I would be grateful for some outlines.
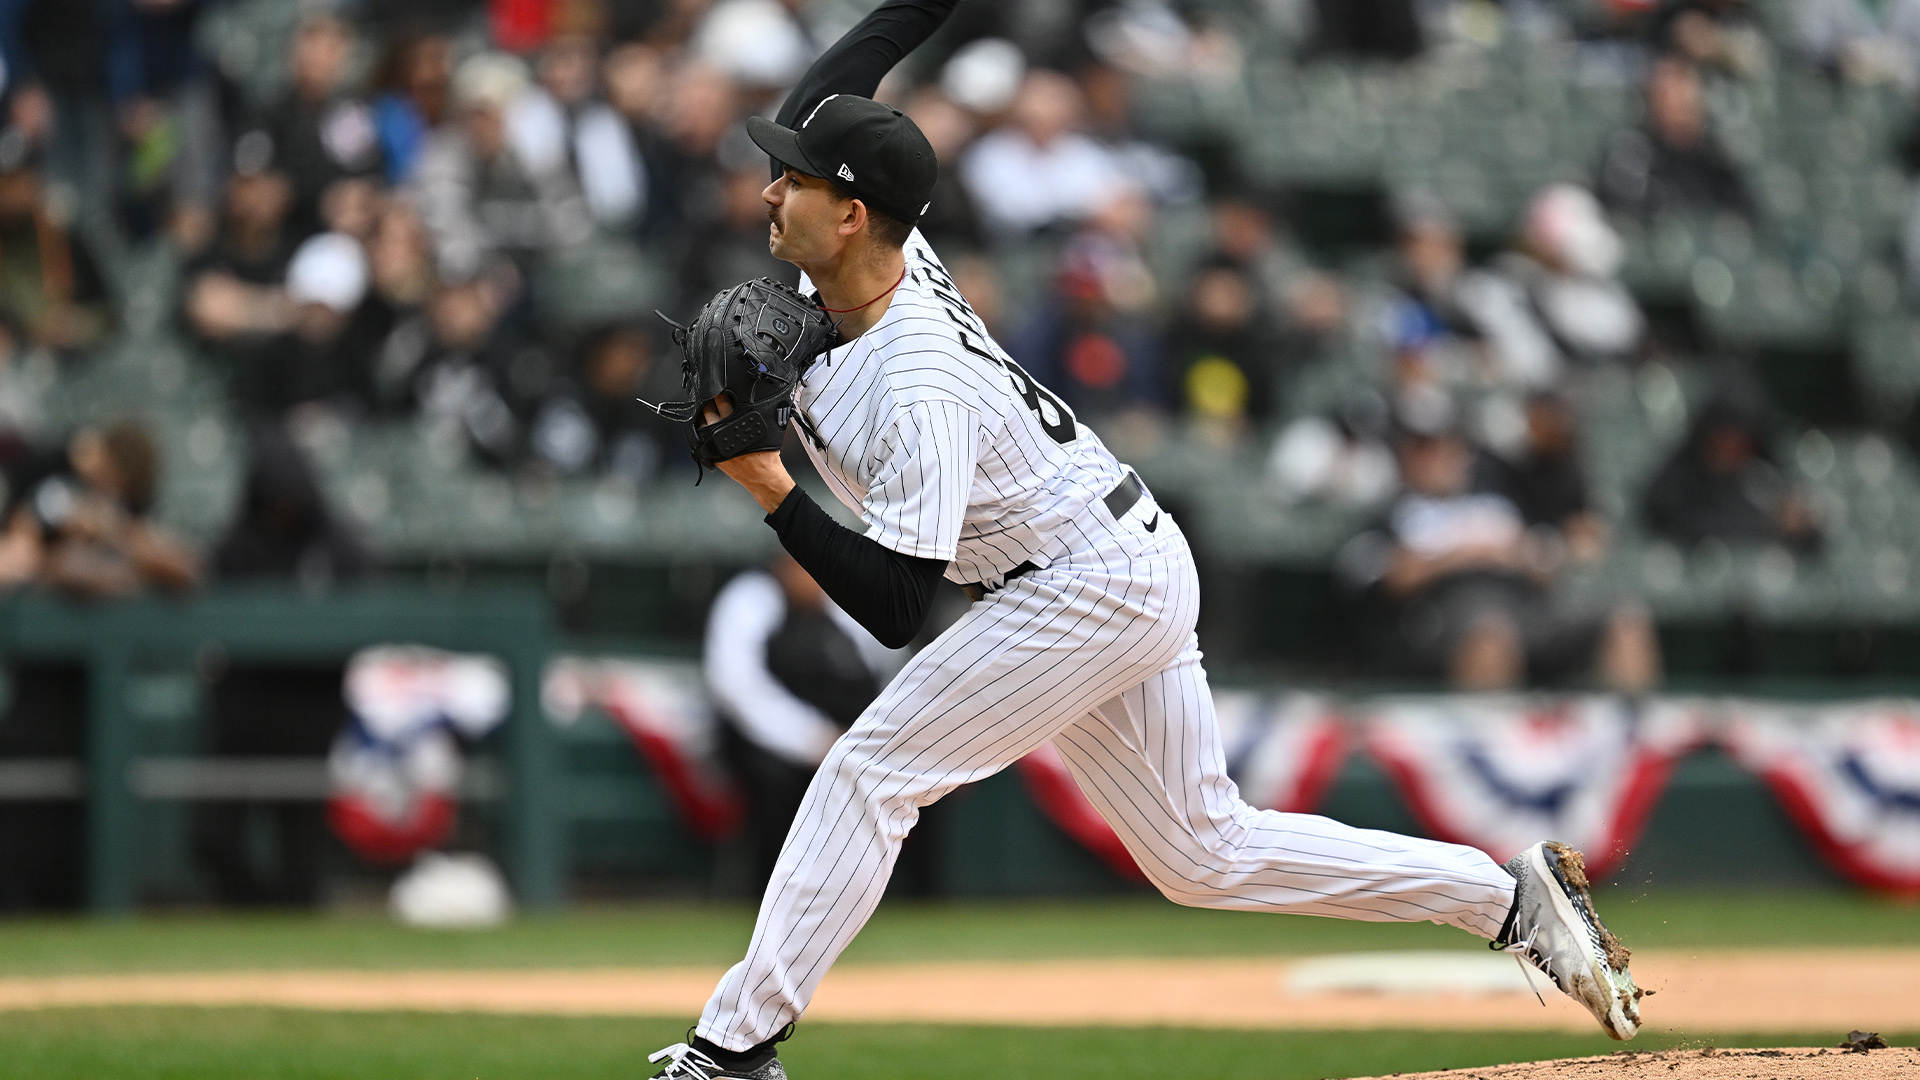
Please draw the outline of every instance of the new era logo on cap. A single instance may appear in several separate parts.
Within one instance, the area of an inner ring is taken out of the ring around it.
[[[839,168],[837,175],[850,183],[855,182],[855,178],[853,173],[848,165],[844,163]]]

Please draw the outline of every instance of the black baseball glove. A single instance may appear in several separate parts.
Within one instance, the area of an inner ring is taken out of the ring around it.
[[[725,289],[708,302],[690,325],[673,324],[675,342],[682,348],[684,385],[692,400],[649,406],[664,417],[687,424],[690,453],[702,470],[743,454],[780,449],[786,426],[794,415],[792,397],[804,373],[817,357],[838,343],[838,330],[826,313],[794,288],[769,278],[759,278]],[[703,423],[703,405],[724,394],[730,396],[733,412],[713,423]]]

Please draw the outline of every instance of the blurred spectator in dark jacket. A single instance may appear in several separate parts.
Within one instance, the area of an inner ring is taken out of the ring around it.
[[[280,425],[270,423],[255,430],[242,498],[235,519],[212,552],[210,570],[219,581],[254,580],[286,581],[312,591],[366,577],[376,562],[365,541],[331,511],[310,463]]]
[[[415,175],[416,200],[433,239],[441,272],[457,279],[480,273],[496,255],[510,258],[525,277],[537,256],[581,243],[591,236],[593,227],[577,185],[565,168],[536,169],[509,140],[506,113],[530,85],[523,62],[501,53],[484,53],[466,59],[455,73],[452,90],[456,116],[430,137]]]
[[[1081,420],[1096,425],[1121,418],[1144,419],[1161,409],[1167,380],[1160,337],[1151,315],[1157,287],[1140,254],[1136,238],[1151,216],[1144,198],[1136,196],[1111,202],[1096,225],[1074,236],[1060,260],[1051,295],[1027,325],[1006,344],[1013,358],[1071,407]]]
[[[1561,394],[1546,392],[1534,394],[1525,405],[1526,433],[1522,450],[1511,457],[1488,455],[1482,459],[1486,474],[1484,487],[1508,498],[1528,528],[1550,530],[1545,539],[1564,544],[1568,554],[1578,561],[1589,562],[1601,557],[1606,541],[1605,525],[1591,507],[1586,472],[1580,458],[1578,423],[1570,402]]]
[[[738,121],[740,91],[717,67],[685,59],[662,72],[660,57],[646,48],[616,52],[619,74],[609,71],[610,87],[616,77],[627,84],[616,100],[634,99],[619,106],[646,157],[649,174],[649,204],[642,237],[683,243],[691,230],[722,215],[723,179],[727,169],[721,160],[721,148]],[[658,126],[642,119],[634,109],[654,97],[647,92],[658,79],[665,86],[649,109]],[[757,165],[766,158],[749,154],[733,164],[740,166]]]
[[[212,576],[222,582],[287,583],[312,592],[366,577],[376,562],[363,540],[331,512],[310,464],[279,425],[263,425],[256,432],[238,514],[211,555]],[[312,802],[246,800],[197,803],[193,815],[193,853],[210,878],[216,899],[223,903],[310,905],[318,900],[326,836],[323,807]],[[209,688],[205,752],[215,757],[323,757],[342,721],[341,664],[249,666],[219,670]]]
[[[412,380],[412,399],[423,421],[452,440],[473,448],[494,465],[517,462],[522,446],[521,417],[511,403],[513,362],[523,353],[514,348],[513,336],[500,322],[508,298],[496,279],[481,278],[465,282],[442,284],[428,301],[427,314],[430,336],[427,351]]]
[[[25,137],[13,130],[0,135],[0,314],[24,331],[32,342],[61,352],[80,349],[99,341],[109,327],[105,288],[87,242],[63,220],[51,202]]]
[[[588,335],[580,347],[576,375],[561,380],[535,416],[529,434],[529,447],[537,459],[564,475],[598,472],[623,478],[637,485],[649,482],[667,461],[679,462],[678,447],[666,445],[676,432],[638,399],[662,400],[678,387],[678,371],[660,371],[655,359],[655,343],[641,327],[624,323],[601,328]]]
[[[1598,170],[1596,189],[1602,201],[1612,209],[1645,217],[1678,213],[1707,213],[1723,210],[1748,215],[1754,212],[1754,202],[1744,181],[1709,129],[1698,70],[1684,58],[1669,55],[1652,64],[1646,85],[1646,119],[1642,126],[1618,130],[1608,138]]]
[[[1320,355],[1344,330],[1348,309],[1348,292],[1341,279],[1312,265],[1286,234],[1283,223],[1258,199],[1246,193],[1231,193],[1212,200],[1212,257],[1239,267],[1255,286],[1261,307],[1273,321],[1277,349],[1299,367]]]
[[[1718,71],[1738,78],[1753,78],[1765,73],[1770,66],[1772,48],[1749,0],[1663,0],[1654,16],[1652,37],[1655,50],[1679,54],[1708,71]]]
[[[964,150],[977,133],[973,116],[934,87],[920,89],[904,109],[921,129],[934,149],[939,168],[932,194],[918,227],[929,242],[949,260],[958,252],[980,248],[984,240],[979,211],[961,176],[960,165]]]
[[[40,579],[58,589],[91,598],[133,595],[151,586],[175,591],[196,585],[201,575],[197,557],[180,541],[150,519],[159,479],[159,453],[150,431],[137,420],[121,420],[104,428],[84,427],[70,439],[64,461],[54,461],[38,478],[26,483],[9,520],[8,543],[20,543],[21,550],[8,552],[31,564]]]
[[[1190,279],[1186,303],[1168,334],[1172,362],[1169,371],[1176,384],[1169,398],[1183,402],[1186,414],[1229,442],[1249,424],[1265,424],[1278,410],[1282,370],[1272,318],[1248,273],[1230,260],[1216,258],[1201,266]]]
[[[0,20],[0,60],[4,61],[6,89],[13,95],[38,99],[32,110],[49,115],[45,146],[49,176],[80,197],[75,211],[84,214],[111,210],[115,181],[115,127],[108,66],[108,55],[117,5],[56,0],[19,0],[7,5]]]
[[[748,795],[747,844],[750,848],[756,887],[765,885],[815,770],[832,745],[875,697],[890,666],[888,651],[841,611],[806,572],[782,550],[767,571],[750,570],[734,578],[717,595],[707,621],[703,668],[723,720],[723,753]]]
[[[306,20],[295,34],[290,61],[291,86],[285,97],[265,113],[263,126],[275,140],[276,157],[294,187],[290,227],[300,238],[322,227],[321,204],[329,188],[339,182],[377,182],[382,172],[381,146],[374,113],[369,104],[344,92],[345,70],[355,45],[355,32],[349,24],[332,15],[319,15]]]
[[[768,184],[766,168],[755,165],[728,173],[721,182],[718,215],[694,223],[688,235],[685,259],[681,267],[679,310],[692,313],[719,290],[752,278],[769,276],[784,280],[791,272],[788,266],[773,258],[769,251],[767,206],[761,194]]]
[[[368,289],[342,332],[342,373],[353,396],[372,414],[388,414],[411,407],[411,383],[427,355],[432,336],[424,309],[437,284],[430,242],[416,209],[404,198],[383,201],[367,242]]]
[[[451,42],[442,35],[414,33],[401,36],[389,47],[374,76],[375,97],[372,104],[388,185],[400,186],[411,182],[430,133],[448,116],[453,52]]]
[[[1474,450],[1455,433],[1407,433],[1400,439],[1399,458],[1404,490],[1379,528],[1350,541],[1338,558],[1340,575],[1375,605],[1378,649],[1399,656],[1416,672],[1443,675],[1458,689],[1493,690],[1515,688],[1528,679],[1554,681],[1592,672],[1612,690],[1645,691],[1659,676],[1658,650],[1647,616],[1629,605],[1591,610],[1574,606],[1552,588],[1564,554],[1529,531],[1520,510],[1504,495],[1473,490]]]
[[[239,350],[287,327],[289,315],[280,287],[297,241],[286,225],[292,202],[292,184],[275,160],[275,142],[267,131],[256,128],[243,133],[234,143],[232,175],[228,179],[222,217],[213,245],[182,272],[186,284],[185,311],[189,325],[200,338]]]
[[[206,0],[128,0],[114,27],[109,72],[121,136],[124,141],[121,200],[123,220],[133,236],[142,237],[164,224],[184,251],[198,251],[211,237],[224,166],[224,143],[217,88],[212,72],[196,48],[195,33]]]
[[[1403,61],[1418,55],[1424,50],[1424,38],[1413,0],[1313,0],[1314,31],[1306,52],[1312,57],[1374,58]]]
[[[1723,398],[1704,407],[1682,445],[1654,477],[1643,496],[1643,511],[1649,530],[1688,549],[1709,537],[1732,544],[1780,544],[1803,551],[1817,547],[1822,537],[1808,502],[1770,460],[1765,447],[1764,432],[1755,410]]]
[[[289,265],[282,294],[287,313],[288,329],[242,355],[234,384],[236,403],[257,418],[277,418],[298,406],[323,404],[358,412],[356,369],[366,360],[358,354],[362,344],[346,334],[368,290],[368,259],[358,240],[339,232],[325,232],[309,237],[296,252]]]
[[[635,218],[641,240],[655,240],[679,227],[679,193],[666,189],[672,178],[676,154],[670,147],[658,118],[667,90],[667,73],[659,50],[642,44],[627,43],[610,50],[601,68],[607,107],[624,128],[626,153],[632,158],[629,169],[637,187]]]

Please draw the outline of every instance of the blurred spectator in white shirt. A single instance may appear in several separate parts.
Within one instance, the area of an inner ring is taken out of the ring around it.
[[[1010,123],[980,138],[962,164],[962,177],[990,225],[1008,234],[1030,233],[1053,225],[1080,222],[1135,185],[1111,152],[1084,133],[1086,106],[1081,90],[1073,80],[1055,71],[1036,70],[1027,74],[1010,110]]]
[[[1797,0],[1793,12],[1796,43],[1802,58],[1831,73],[1855,82],[1891,82],[1911,89],[1920,79],[1920,0],[1884,0],[1878,3],[1864,3],[1859,0]]]
[[[463,62],[453,77],[454,122],[435,132],[423,152],[416,177],[417,200],[434,241],[442,274],[457,279],[472,277],[495,254],[510,256],[524,273],[536,255],[579,244],[591,236],[593,226],[578,188],[566,170],[528,162],[510,138],[506,114],[530,85],[524,65],[515,58],[499,53],[482,53]]]
[[[1522,227],[1522,249],[1502,256],[1491,270],[1466,273],[1459,286],[1459,302],[1485,339],[1497,382],[1534,390],[1552,387],[1563,376],[1567,360],[1593,362],[1628,358],[1640,343],[1646,324],[1631,294],[1616,279],[1623,246],[1590,191],[1562,183],[1543,190],[1529,206]]]
[[[1080,69],[1078,81],[1087,105],[1088,134],[1111,154],[1116,167],[1147,191],[1161,205],[1193,203],[1203,196],[1204,180],[1196,164],[1165,147],[1138,137],[1133,128],[1133,76],[1120,67],[1095,62]]]
[[[1503,261],[1503,268],[1520,279],[1529,289],[1534,310],[1559,349],[1570,358],[1586,361],[1625,359],[1638,347],[1644,335],[1645,321],[1635,300],[1617,278],[1624,252],[1623,245],[1592,193],[1576,185],[1560,184],[1545,188],[1530,204],[1524,224],[1523,250]]]
[[[598,47],[592,38],[575,35],[554,39],[542,50],[537,67],[537,83],[513,101],[506,114],[509,141],[532,172],[571,171],[595,221],[610,228],[632,223],[644,209],[647,177],[630,132],[618,112],[595,96],[599,73]]]
[[[694,56],[726,73],[732,80],[748,88],[764,91],[791,85],[807,67],[816,52],[812,38],[794,14],[795,5],[775,0],[721,0],[709,7],[694,32],[690,50]]]
[[[1404,433],[1399,444],[1399,471],[1406,488],[1377,527],[1348,542],[1336,560],[1339,574],[1372,609],[1377,650],[1422,674],[1444,676],[1456,689],[1488,691],[1590,675],[1615,692],[1643,692],[1659,679],[1660,659],[1650,620],[1635,604],[1582,603],[1554,588],[1566,563],[1565,547],[1529,530],[1523,514],[1506,495],[1476,490],[1472,482],[1475,450],[1454,432]]]
[[[778,552],[767,571],[750,570],[734,578],[717,595],[708,619],[703,660],[707,683],[725,721],[725,753],[748,795],[747,842],[751,849],[756,883],[765,883],[815,770],[835,741],[873,699],[899,660],[828,599],[817,583],[784,552]]]

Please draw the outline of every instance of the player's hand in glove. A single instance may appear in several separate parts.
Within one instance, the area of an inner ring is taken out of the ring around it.
[[[786,427],[795,414],[792,398],[802,376],[815,360],[838,342],[837,329],[826,313],[792,287],[765,277],[725,289],[708,302],[690,325],[675,325],[674,339],[683,351],[683,383],[690,400],[652,406],[660,415],[687,424],[690,454],[703,471],[744,455],[780,450]]]

